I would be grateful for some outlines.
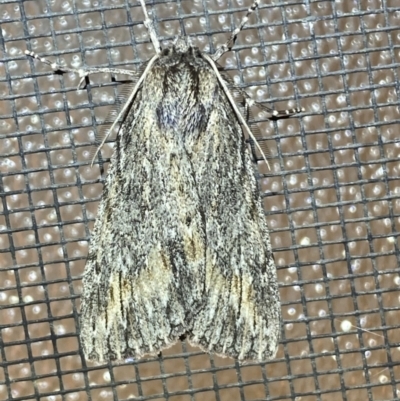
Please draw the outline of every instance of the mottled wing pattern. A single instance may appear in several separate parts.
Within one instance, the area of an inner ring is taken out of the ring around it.
[[[205,289],[202,306],[191,323],[191,333],[188,340],[194,345],[199,345],[206,351],[241,359],[267,360],[275,355],[280,335],[280,303],[276,272],[267,226],[252,161],[240,127],[223,91],[219,88],[207,126],[197,144],[197,149],[192,158],[192,164],[199,193],[200,202],[204,216],[204,227],[206,239],[206,258]],[[213,80],[210,72],[209,82]]]
[[[251,161],[241,129],[213,71],[197,50],[191,48],[189,54],[167,54],[155,63],[134,100],[131,111],[118,136],[90,246],[84,277],[84,288],[82,297],[81,340],[87,358],[97,360],[154,354],[171,345],[184,333],[190,341],[208,351],[241,359],[267,359],[274,355],[279,337],[279,301],[276,276],[268,233]]]
[[[187,315],[194,305],[200,302],[201,295],[186,285],[199,262],[203,260],[205,254],[203,220],[198,208],[199,203],[194,180],[187,156],[179,151],[179,145],[168,132],[161,132],[149,104],[138,100],[135,104],[138,109],[132,122],[134,130],[121,132],[117,141],[92,237],[83,282],[81,325],[81,340],[84,351],[89,359],[102,360],[133,356],[138,358],[145,354],[157,354],[160,350],[173,344],[187,329]],[[194,231],[190,241],[183,241],[184,233]],[[199,284],[204,282],[204,278],[198,277]],[[148,106],[150,110],[138,110]]]

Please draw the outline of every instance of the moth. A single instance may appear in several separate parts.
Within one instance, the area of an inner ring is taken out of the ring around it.
[[[255,1],[228,41],[211,55],[192,46],[188,37],[179,35],[168,48],[161,48],[153,22],[148,15],[144,0],[140,0],[150,38],[156,54],[144,65],[114,123],[109,131],[119,124],[115,145],[90,243],[84,275],[80,324],[80,340],[86,358],[99,361],[158,354],[184,336],[190,344],[209,352],[242,360],[265,361],[275,356],[281,329],[280,303],[276,271],[268,230],[245,133],[255,139],[229,88],[232,83],[215,61],[233,47],[238,34],[260,2]],[[29,55],[51,65],[54,70],[79,72],[82,82],[90,73],[106,72],[136,76],[134,71],[115,69],[71,69],[62,67],[27,51]],[[272,118],[294,114],[300,110],[275,111],[266,108]],[[243,93],[247,110],[251,100]]]

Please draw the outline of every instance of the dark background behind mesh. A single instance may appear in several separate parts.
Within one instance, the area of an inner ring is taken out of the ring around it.
[[[277,109],[300,106],[306,110],[302,117],[270,122],[258,108],[253,115],[271,150],[271,172],[259,161],[260,182],[278,270],[283,310],[282,340],[276,358],[268,363],[239,365],[234,360],[210,356],[181,342],[163,353],[163,357],[103,365],[85,362],[77,337],[82,274],[90,234],[102,190],[103,177],[112,151],[112,141],[105,145],[96,164],[90,168],[90,145],[117,93],[118,83],[107,74],[92,77],[86,90],[75,91],[79,78],[72,74],[54,75],[47,66],[23,56],[26,48],[73,66],[115,66],[135,68],[154,53],[142,22],[143,16],[137,1],[39,0],[31,1],[0,1],[0,197],[0,400],[185,400],[208,401],[265,400],[327,401],[394,400],[400,396],[400,287],[399,266],[400,182],[399,104],[400,82],[400,5],[398,0],[296,1],[263,1],[240,36],[234,50],[219,60],[236,82],[256,100],[270,103]],[[179,15],[194,44],[207,51],[224,42],[243,15],[252,0],[191,1],[165,2],[158,0],[152,9],[160,36],[169,41],[180,31]]]

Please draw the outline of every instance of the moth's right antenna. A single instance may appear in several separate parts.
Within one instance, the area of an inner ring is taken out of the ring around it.
[[[149,18],[145,4],[145,0],[140,0],[140,4],[141,4],[145,19],[143,22],[149,33],[149,35],[156,53],[160,54],[162,50],[161,47],[160,43],[158,40],[156,32],[153,21]]]
[[[231,50],[235,43],[237,38],[238,33],[241,31],[248,21],[250,16],[255,10],[258,6],[259,2],[258,0],[254,1],[252,5],[248,8],[246,15],[242,18],[242,20],[240,24],[232,33],[230,37],[223,45],[219,47],[211,57],[213,61],[217,61],[223,54]]]

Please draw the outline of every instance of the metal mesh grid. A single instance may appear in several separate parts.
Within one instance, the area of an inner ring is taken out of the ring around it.
[[[254,117],[265,134],[273,155],[270,173],[260,161],[261,184],[280,282],[283,318],[282,341],[276,358],[268,363],[239,365],[232,360],[213,357],[180,342],[157,358],[102,365],[85,362],[77,340],[79,297],[88,241],[102,190],[102,181],[112,150],[112,142],[103,147],[100,163],[91,168],[89,159],[94,133],[115,98],[117,84],[108,76],[93,76],[87,89],[77,92],[78,77],[68,74],[54,75],[46,65],[27,59],[22,53],[26,48],[75,66],[134,66],[154,54],[142,22],[143,15],[136,0],[0,1],[0,44],[3,51],[0,72],[0,400],[218,400],[292,400],[313,401],[394,400],[400,397],[400,294],[398,227],[400,223],[400,147],[398,139],[400,79],[400,6],[397,0],[263,2],[240,34],[235,49],[220,61],[233,77],[257,101],[271,101],[276,109],[302,105],[306,110],[304,117],[268,122],[261,112]],[[152,7],[161,38],[172,39],[179,31],[179,15],[195,45],[206,50],[224,41],[252,1],[242,0],[156,2]]]

